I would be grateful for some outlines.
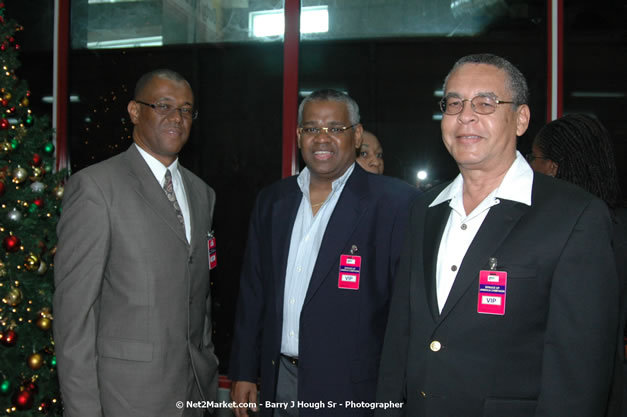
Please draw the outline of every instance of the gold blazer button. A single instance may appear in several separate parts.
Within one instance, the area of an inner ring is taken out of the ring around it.
[[[431,351],[436,352],[438,352],[441,348],[442,347],[440,342],[438,341],[433,341],[430,343],[430,347]]]

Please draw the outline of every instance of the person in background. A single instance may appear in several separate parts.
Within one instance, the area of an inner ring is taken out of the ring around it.
[[[179,74],[167,68],[146,73],[137,82],[133,98],[126,107],[133,125],[133,144],[122,154],[86,168],[71,176],[65,189],[61,218],[58,224],[58,248],[55,259],[54,336],[60,385],[65,417],[201,417],[208,409],[187,407],[187,401],[199,402],[216,400],[219,363],[213,351],[208,254],[208,234],[211,230],[215,193],[209,186],[179,163],[177,155],[188,140],[192,123],[197,116],[191,85]]]
[[[575,184],[604,201],[609,207],[613,225],[613,234],[612,243],[618,272],[622,287],[623,305],[625,305],[624,290],[627,277],[627,210],[621,200],[621,192],[611,138],[608,131],[598,119],[584,114],[568,114],[545,125],[537,134],[532,145],[532,152],[527,155],[527,160],[535,171]],[[627,331],[620,331],[617,353],[617,364],[619,364],[614,380],[611,405],[608,416],[621,415],[618,409],[621,403],[620,397],[622,392],[622,415],[627,417],[627,363],[625,363],[625,335]],[[623,321],[626,313],[622,313]],[[620,329],[625,329],[623,323]]]
[[[362,168],[367,171],[379,175],[383,174],[384,168],[383,149],[377,137],[372,133],[367,131],[363,131],[362,138],[362,143],[358,151],[357,161]]]

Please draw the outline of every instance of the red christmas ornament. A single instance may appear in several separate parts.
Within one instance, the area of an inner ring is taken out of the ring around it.
[[[1,99],[0,102],[2,105],[2,106],[6,107],[8,104],[8,100],[4,99]]]
[[[32,381],[30,381],[24,385],[24,389],[36,395],[38,392],[38,387],[36,383]]]
[[[3,129],[7,129],[9,126],[10,125],[8,120],[3,118],[3,119],[0,120],[0,128]],[[1,46],[0,48],[1,50]]]
[[[6,186],[5,186],[4,182],[0,182],[0,197],[3,196],[6,190]]]
[[[41,165],[42,161],[42,159],[40,155],[36,153],[35,153],[32,158],[32,161],[33,165],[37,166]]]
[[[15,47],[16,50],[19,50],[20,49],[20,45],[18,44],[16,44]]]
[[[44,203],[42,198],[37,198],[32,202],[39,208],[40,208],[43,206],[43,202]]]
[[[0,23],[4,24],[5,23],[4,18],[3,16],[0,16]]]
[[[27,390],[22,390],[15,394],[12,400],[14,406],[19,410],[26,410],[31,408],[33,404],[34,398],[34,394]]]
[[[21,242],[19,238],[13,235],[11,235],[6,237],[3,241],[3,245],[6,251],[10,252],[14,252],[18,251],[20,246]]]
[[[13,330],[8,330],[8,331],[4,333],[0,333],[0,343],[5,346],[10,347],[14,346],[16,344],[17,338],[17,333]]]
[[[0,46],[0,50],[3,51],[7,50],[6,49],[6,43],[2,43]]]
[[[15,38],[12,36],[11,36],[8,38],[10,43],[11,43],[15,42]]]
[[[48,400],[41,402],[38,409],[43,413],[46,414],[49,410],[51,406],[51,402]]]
[[[5,6],[4,2],[0,3],[0,8],[4,8]]]

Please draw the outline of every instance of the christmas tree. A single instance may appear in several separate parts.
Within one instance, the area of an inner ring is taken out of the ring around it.
[[[5,17],[4,3],[0,0],[0,238],[2,242],[0,251],[0,415],[30,416],[43,415],[61,415],[52,329],[53,258],[56,247],[56,228],[61,205],[63,172],[54,173],[54,149],[49,121],[45,118],[36,118],[29,108],[29,93],[26,83],[17,77],[19,45],[14,36],[23,28]]]

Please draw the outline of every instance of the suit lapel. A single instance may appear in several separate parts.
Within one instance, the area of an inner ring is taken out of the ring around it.
[[[134,180],[134,187],[136,192],[146,201],[148,206],[171,228],[174,234],[187,245],[187,241],[184,228],[181,225],[171,204],[157,180],[147,164],[137,149],[135,145],[131,145],[129,149],[125,154],[128,161],[129,173]]]
[[[210,230],[203,231],[195,224],[201,217],[200,208],[196,202],[199,201],[191,196],[198,196],[202,195],[200,191],[196,189],[195,184],[191,179],[187,171],[179,164],[179,172],[180,172],[187,199],[187,204],[189,209],[190,221],[190,240],[189,244],[191,248],[196,240],[197,239],[202,239],[202,236],[197,236],[199,233],[210,232]]]
[[[273,247],[271,252],[273,257],[272,261],[276,279],[275,278],[276,309],[277,317],[282,317],[283,313],[283,304],[285,284],[285,278],[291,238],[294,223],[302,198],[302,194],[294,178],[292,182],[288,183],[287,189],[281,192],[281,197],[272,205],[272,225],[273,237],[271,243]]]
[[[367,208],[364,200],[368,194],[367,175],[356,165],[346,184],[330,218],[323,237],[318,255],[304,302],[304,306],[309,302],[325,279],[329,276],[329,272],[333,266],[338,264],[340,255],[345,247],[350,244],[349,240]]]
[[[447,203],[442,203],[427,209],[425,221],[425,228],[423,246],[423,257],[425,290],[427,295],[427,299],[432,316],[435,321],[439,316],[439,310],[437,302],[436,289],[436,271],[437,259],[440,243],[451,209]]]
[[[440,319],[444,319],[471,286],[477,291],[479,271],[488,268],[488,259],[494,256],[522,215],[527,211],[528,207],[521,203],[501,199],[499,204],[492,207],[472,242],[465,256],[441,314]]]

